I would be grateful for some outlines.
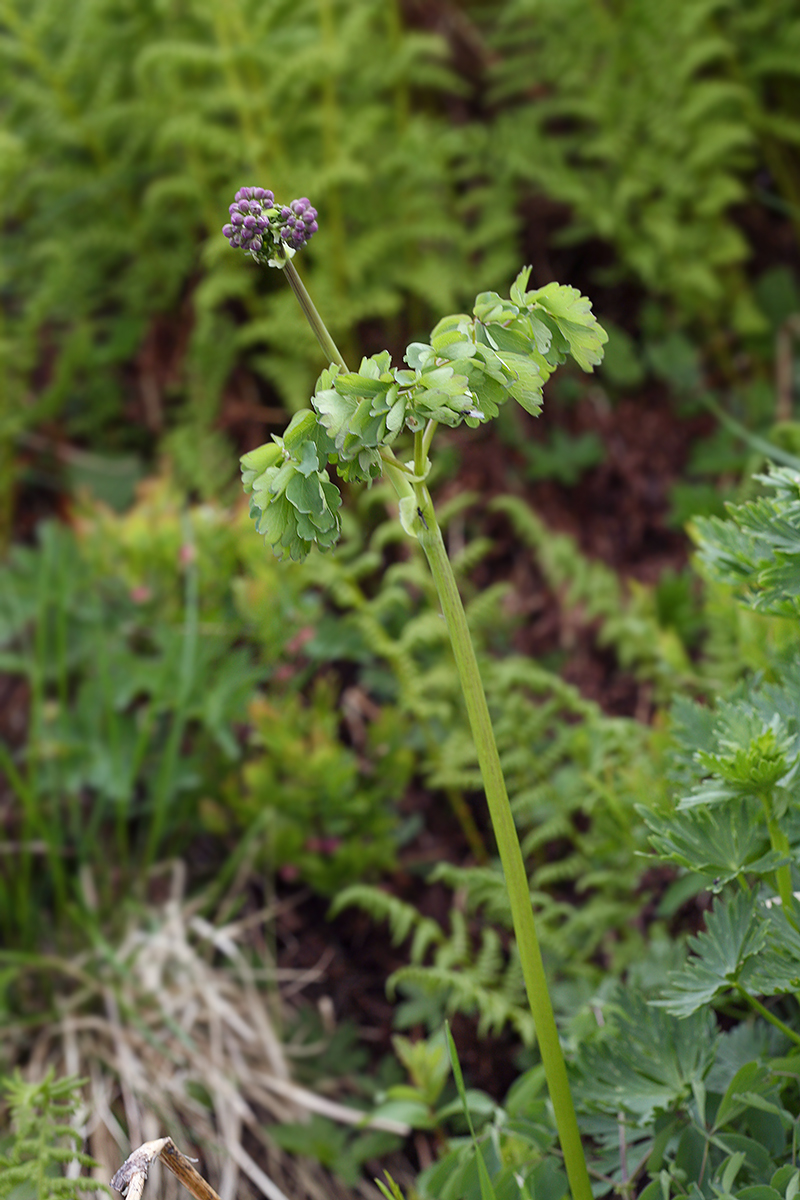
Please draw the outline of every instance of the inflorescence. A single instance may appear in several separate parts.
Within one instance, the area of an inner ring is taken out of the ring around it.
[[[247,250],[257,261],[279,267],[308,241],[318,228],[316,211],[306,197],[293,200],[289,205],[275,205],[274,192],[258,187],[242,187],[235,194],[234,203],[229,206],[230,222],[223,226],[222,232],[232,247]]]

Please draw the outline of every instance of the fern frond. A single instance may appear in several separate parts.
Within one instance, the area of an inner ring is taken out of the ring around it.
[[[39,1083],[28,1083],[18,1071],[1,1082],[10,1109],[12,1133],[5,1153],[0,1153],[0,1196],[10,1197],[20,1190],[30,1191],[40,1200],[78,1200],[85,1191],[110,1193],[108,1186],[85,1177],[74,1178],[63,1173],[63,1167],[94,1169],[100,1164],[79,1149],[83,1136],[68,1123],[80,1104],[79,1090],[84,1081],[72,1076],[57,1081],[52,1070]]]
[[[414,932],[416,946],[426,949],[430,945],[438,945],[445,941],[445,936],[439,925],[431,919],[423,917],[414,906],[388,894],[380,888],[368,885],[357,884],[346,888],[337,894],[331,905],[329,912],[332,918],[348,907],[359,907],[377,921],[386,921],[389,926],[392,943],[398,946]]]
[[[464,891],[468,912],[473,913],[483,912],[487,919],[511,927],[510,909],[507,891],[502,871],[498,863],[491,866],[479,867],[460,867],[447,863],[440,863],[431,874],[432,881],[443,882],[454,891]]]

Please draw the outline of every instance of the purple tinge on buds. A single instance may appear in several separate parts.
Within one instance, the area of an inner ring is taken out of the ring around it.
[[[286,256],[305,245],[318,228],[317,213],[306,196],[295,200],[288,205],[276,205],[273,192],[259,187],[242,187],[235,193],[234,202],[229,207],[230,221],[223,226],[222,231],[232,247],[246,250],[261,261],[269,261],[271,252],[277,250],[276,258],[285,261]],[[283,265],[279,260],[272,265]]]
[[[281,236],[286,243],[294,249],[300,249],[319,228],[316,221],[317,213],[306,196],[292,201],[289,207],[281,209],[281,218],[283,222]]]

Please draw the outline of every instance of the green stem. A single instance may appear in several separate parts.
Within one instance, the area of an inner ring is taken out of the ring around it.
[[[432,419],[428,423],[422,436],[421,443],[422,457],[423,461],[427,458],[434,434],[438,426],[438,422]]]
[[[435,515],[430,495],[424,484],[415,485],[420,518],[417,535],[432,572],[450,637],[483,779],[487,801],[509,895],[514,928],[529,1001],[532,1012],[573,1200],[590,1200],[592,1194],[585,1159],[534,922],[529,885],[506,788],[485,695],[463,605]]]
[[[766,1006],[745,990],[745,989],[738,981],[734,986],[750,1005],[765,1019],[772,1024],[788,1037],[794,1043],[800,1044],[800,1035],[794,1031],[787,1025],[772,1013]]]
[[[414,461],[416,481],[413,485],[391,451],[384,447],[381,454],[386,473],[402,502],[413,497],[417,512],[413,524],[433,577],[448,630],[475,745],[490,814],[507,887],[518,951],[573,1200],[593,1200],[587,1167],[534,922],[528,880],[505,783],[483,685],[461,598],[427,486],[420,481],[426,474],[428,451],[436,424],[429,421],[427,429],[415,434]],[[286,262],[285,273],[329,361],[344,362],[290,262]]]
[[[777,868],[775,872],[776,889],[780,897],[785,918],[797,932],[798,927],[794,914],[794,901],[791,868],[788,862]],[[786,833],[775,816],[773,806],[766,797],[762,797],[762,803],[764,808],[772,849],[786,857],[790,857],[790,844]]]
[[[295,295],[329,363],[337,363],[345,371],[349,370],[345,361],[327,329],[311,299],[296,269],[288,259],[282,267],[287,280]]]

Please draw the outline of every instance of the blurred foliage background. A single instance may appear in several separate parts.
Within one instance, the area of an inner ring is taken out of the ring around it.
[[[745,612],[688,566],[687,520],[721,513],[768,454],[800,453],[800,15],[795,0],[86,0],[0,0],[0,979],[1,1071],[35,1060],[90,1076],[94,1111],[117,1111],[132,1136],[155,1105],[180,1131],[214,1137],[234,1116],[224,1089],[189,1071],[165,994],[184,995],[187,1037],[208,1058],[197,979],[246,1015],[255,984],[238,951],[261,964],[265,1075],[343,1087],[367,1106],[375,1095],[349,1033],[331,1029],[279,970],[303,972],[335,942],[344,960],[326,983],[346,1016],[379,1023],[348,979],[347,943],[396,974],[403,1002],[377,1009],[384,1024],[433,1030],[446,1010],[472,1022],[465,1067],[481,1077],[480,1037],[531,1039],[455,677],[429,585],[380,485],[352,500],[336,556],[278,568],[250,529],[238,495],[237,457],[284,427],[325,365],[282,277],[232,253],[221,231],[234,190],[246,183],[313,199],[321,227],[298,267],[350,365],[386,346],[398,362],[406,344],[488,287],[503,293],[523,263],[532,263],[532,287],[557,279],[586,292],[610,335],[605,364],[590,381],[558,376],[539,424],[504,413],[494,430],[442,439],[434,483],[486,679],[562,1017],[635,962],[655,933],[698,920],[696,878],[645,866],[646,831],[634,805],[663,803],[666,710],[677,694],[703,699],[775,664],[794,647],[794,631],[776,618]],[[144,1076],[125,1084],[122,1043],[131,1012],[143,1012],[166,1076],[155,1101]],[[317,1117],[321,1160],[351,1182],[376,1148]],[[222,1067],[256,1106],[265,1103],[262,1084],[232,1048]],[[159,956],[164,928],[184,947],[180,971]],[[107,1024],[77,1041],[67,1011]],[[356,909],[388,922],[400,951]],[[384,1079],[399,1071],[383,1029]],[[207,930],[241,920],[223,947]],[[114,1164],[114,1131],[92,1151]],[[339,896],[336,933],[323,920],[331,896]],[[503,1081],[517,1069],[505,1042]]]

